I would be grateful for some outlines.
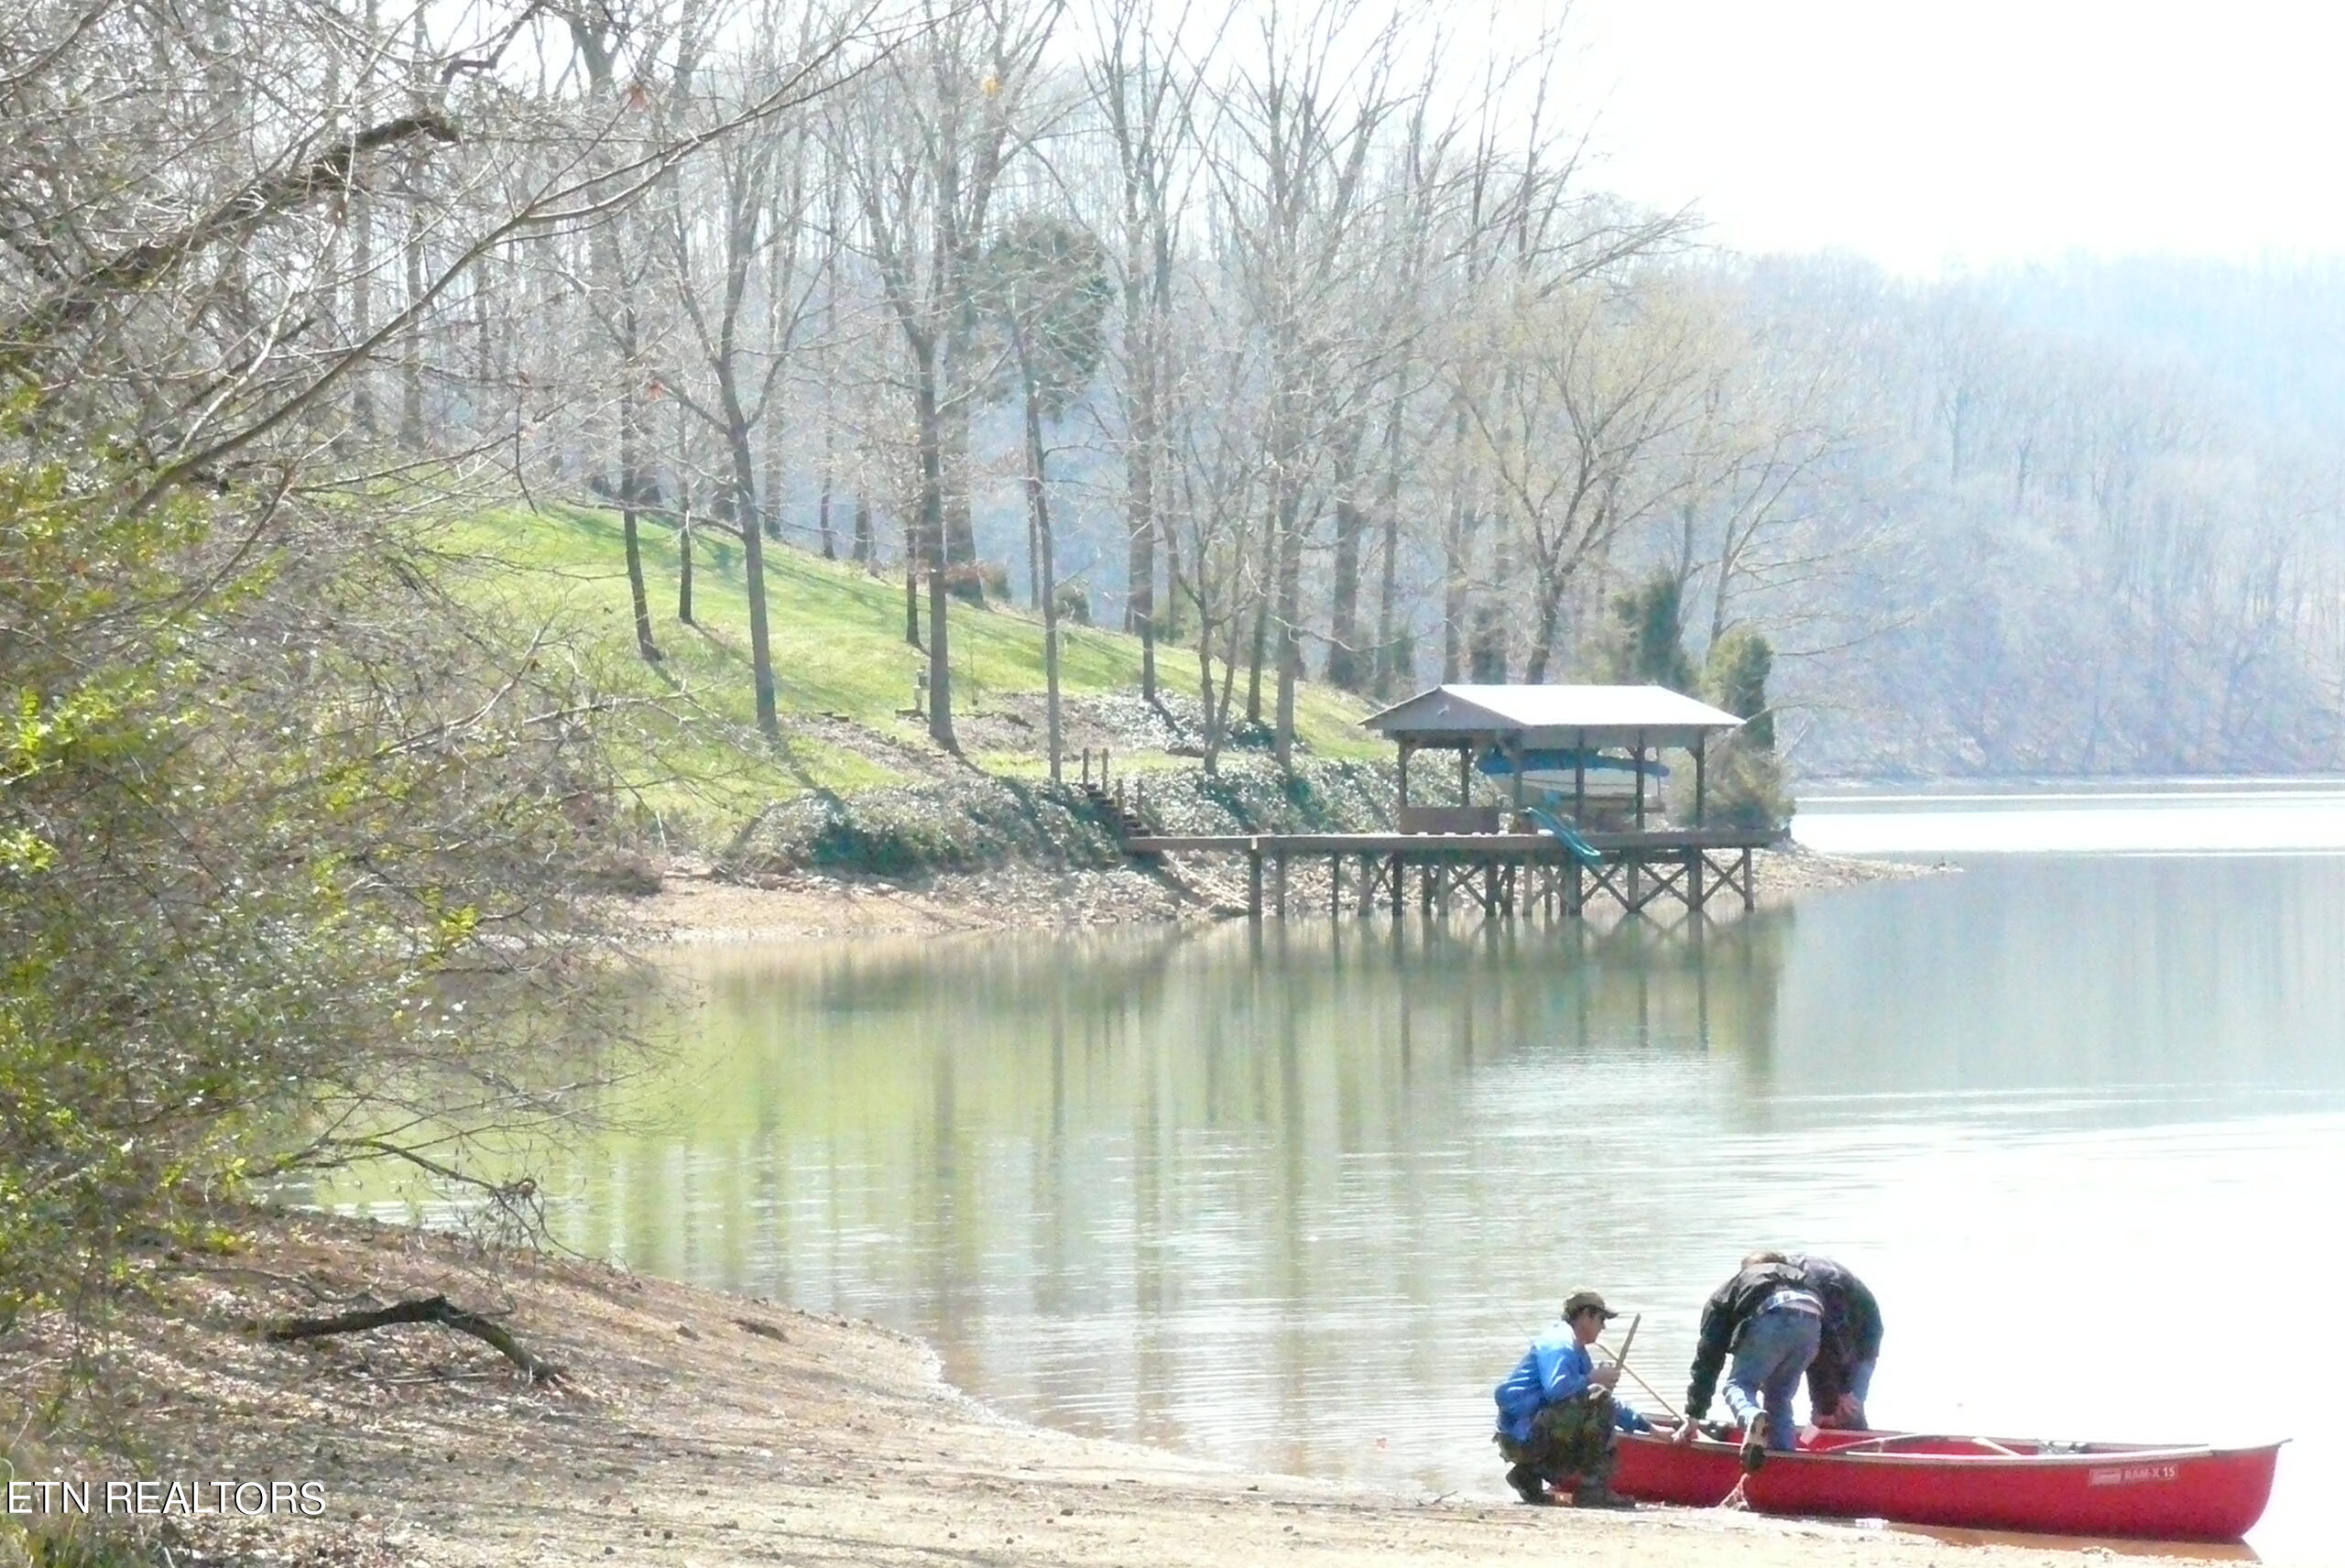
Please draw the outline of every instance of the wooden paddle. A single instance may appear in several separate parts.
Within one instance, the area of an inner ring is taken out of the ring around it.
[[[1613,1356],[1613,1365],[1625,1371],[1625,1363],[1641,1323],[1642,1312],[1632,1315],[1631,1327],[1624,1337],[1620,1348]]]
[[[1635,1371],[1627,1367],[1625,1363],[1641,1321],[1641,1312],[1632,1318],[1631,1325],[1618,1353],[1613,1355],[1613,1364],[1620,1369],[1673,1420],[1682,1422],[1683,1419],[1666,1399]]]

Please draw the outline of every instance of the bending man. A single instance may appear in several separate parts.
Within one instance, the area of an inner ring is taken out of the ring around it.
[[[1817,1426],[1870,1431],[1865,1406],[1884,1330],[1877,1300],[1860,1279],[1840,1263],[1816,1255],[1794,1254],[1783,1259],[1805,1276],[1824,1308],[1819,1351],[1807,1370],[1807,1384],[1813,1421]]]
[[[1674,1441],[1691,1443],[1696,1422],[1707,1412],[1721,1365],[1730,1350],[1734,1358],[1724,1393],[1726,1406],[1744,1432],[1741,1458],[1745,1472],[1756,1472],[1770,1449],[1784,1453],[1795,1447],[1797,1428],[1792,1410],[1801,1378],[1819,1350],[1824,1307],[1804,1275],[1774,1253],[1755,1253],[1705,1304],[1685,1410],[1686,1418]]]

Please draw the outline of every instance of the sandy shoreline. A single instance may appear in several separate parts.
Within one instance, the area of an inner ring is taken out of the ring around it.
[[[262,1562],[335,1568],[651,1563],[694,1568],[755,1564],[1332,1564],[1402,1556],[1447,1564],[1709,1564],[1722,1551],[1756,1568],[1966,1563],[2075,1567],[2077,1552],[1998,1545],[1958,1547],[1909,1534],[1702,1510],[1648,1509],[1626,1518],[1521,1507],[1491,1473],[1468,1494],[1437,1496],[1237,1469],[1180,1454],[1027,1427],[949,1388],[929,1347],[884,1328],[577,1261],[475,1247],[456,1237],[327,1216],[230,1215],[246,1242],[218,1256],[150,1250],[104,1358],[118,1428],[15,1446],[19,1477],[319,1483],[327,1499],[322,1517],[202,1518],[162,1523],[178,1565]],[[1229,902],[1210,881],[1134,871],[986,873],[907,885],[802,875],[747,887],[681,866],[658,896],[628,902],[647,931],[675,941],[801,941],[1227,918]],[[266,1324],[431,1294],[489,1313],[565,1375],[554,1387],[531,1387],[487,1345],[437,1327],[409,1325],[283,1345],[261,1337]],[[1770,851],[1759,863],[1761,902],[1925,872],[1927,868]],[[0,1388],[25,1388],[63,1352],[36,1326],[0,1344]]]
[[[150,1257],[141,1266],[148,1301],[124,1317],[114,1360],[147,1451],[134,1469],[155,1478],[320,1481],[327,1499],[322,1518],[198,1519],[180,1534],[177,1562],[380,1565],[791,1564],[1336,1564],[1402,1557],[1447,1564],[1714,1564],[1721,1552],[1755,1568],[1891,1568],[1957,1562],[1986,1568],[2076,1568],[2078,1553],[1991,1545],[1963,1549],[1910,1535],[1706,1510],[1647,1509],[1624,1517],[1520,1507],[1491,1475],[1473,1495],[1430,1496],[1232,1469],[1175,1454],[1025,1427],[945,1387],[926,1346],[877,1326],[580,1263],[475,1250],[446,1236],[315,1216],[255,1220],[255,1249],[243,1259]],[[432,1292],[489,1310],[528,1347],[564,1368],[562,1384],[532,1388],[487,1346],[435,1327],[403,1327],[285,1345],[263,1341],[253,1325]],[[125,1474],[125,1463],[83,1459],[19,1471],[28,1478]]]
[[[624,900],[623,911],[650,935],[674,942],[778,942],[1002,931],[1029,931],[1239,918],[1245,914],[1244,868],[1232,857],[1171,857],[1161,872],[1139,868],[1054,870],[1023,866],[902,879],[804,872],[772,875],[748,882],[721,879],[704,864],[681,860],[669,867],[659,893]],[[1855,859],[1790,849],[1760,851],[1754,860],[1758,900],[1761,909],[1831,889],[1933,874],[1938,868],[1909,863]],[[1324,909],[1325,877],[1313,883],[1298,871],[1291,889],[1292,908],[1300,911]]]

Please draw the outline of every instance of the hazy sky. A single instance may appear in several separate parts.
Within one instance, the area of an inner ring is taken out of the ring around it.
[[[2263,0],[1575,0],[1566,33],[1578,42],[1577,82],[1593,96],[1601,165],[1596,181],[1656,205],[1698,201],[1718,241],[1741,249],[1848,248],[1906,271],[2083,251],[2113,254],[2156,250],[2241,258],[2276,252],[2345,254],[2345,5]]]

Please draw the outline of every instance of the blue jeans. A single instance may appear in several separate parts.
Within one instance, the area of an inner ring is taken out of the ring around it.
[[[1746,1322],[1737,1341],[1724,1390],[1724,1402],[1746,1433],[1758,1432],[1763,1402],[1766,1444],[1774,1451],[1790,1451],[1795,1446],[1797,1428],[1793,1410],[1796,1390],[1821,1342],[1821,1320],[1814,1314],[1781,1309],[1760,1312]]]
[[[1849,1391],[1855,1399],[1858,1408],[1858,1426],[1862,1427],[1865,1423],[1864,1409],[1869,1396],[1870,1384],[1875,1369],[1876,1362],[1869,1359],[1851,1363],[1849,1369]]]

